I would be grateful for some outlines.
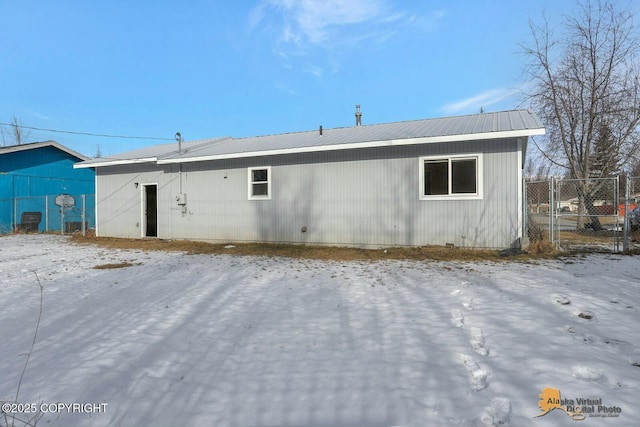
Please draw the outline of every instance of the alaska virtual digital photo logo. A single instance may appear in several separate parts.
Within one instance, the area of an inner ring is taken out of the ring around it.
[[[607,406],[603,404],[602,398],[593,399],[589,398],[563,399],[559,389],[548,387],[542,390],[538,404],[542,412],[533,418],[541,417],[556,409],[564,412],[572,419],[578,421],[584,420],[587,416],[592,417],[618,417],[622,411],[621,407],[613,406]]]

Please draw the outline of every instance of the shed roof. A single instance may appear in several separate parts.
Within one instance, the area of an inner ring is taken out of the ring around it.
[[[501,138],[513,138],[544,134],[544,128],[534,113],[529,110],[513,110],[490,113],[359,126],[318,130],[282,134],[241,138],[219,138],[195,141],[184,143],[182,153],[178,153],[176,144],[148,147],[149,152],[156,150],[154,157],[138,157],[137,151],[147,152],[143,149],[121,154],[111,159],[96,159],[76,165],[76,167],[97,167],[117,164],[155,161],[159,164],[195,162],[200,161],[273,155],[403,145],[494,139]]]
[[[48,141],[28,143],[16,145],[0,147],[0,155],[5,154],[36,149],[50,146],[58,149],[82,161],[86,161],[90,159],[89,158],[69,148],[64,146],[53,140]]]

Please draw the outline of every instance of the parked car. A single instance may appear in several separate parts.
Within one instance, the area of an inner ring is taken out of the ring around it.
[[[640,205],[629,212],[628,216],[629,226],[631,231],[635,231],[639,229],[640,229]]]

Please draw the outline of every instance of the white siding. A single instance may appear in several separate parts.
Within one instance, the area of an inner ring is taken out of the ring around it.
[[[182,166],[182,175],[178,174],[179,166],[120,166],[98,168],[98,203],[100,236],[140,237],[140,188],[135,188],[134,182],[158,182],[158,237],[165,238],[222,241],[257,241],[379,246],[420,245],[453,243],[457,246],[501,248],[511,246],[519,238],[518,197],[519,165],[518,144],[513,140],[465,142],[314,153],[189,163]],[[419,156],[483,153],[483,198],[479,200],[419,200]],[[247,167],[271,166],[271,200],[247,200]],[[180,190],[187,195],[187,213],[182,212],[175,199]]]

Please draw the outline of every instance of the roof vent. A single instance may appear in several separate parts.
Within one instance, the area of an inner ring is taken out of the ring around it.
[[[175,137],[175,138],[178,143],[178,150],[179,154],[182,154],[182,137],[180,132],[176,132]]]
[[[361,120],[362,114],[360,111],[360,105],[356,105],[356,111],[355,115],[356,119],[356,126],[361,126]]]
[[[323,127],[324,126],[320,125],[319,130],[319,135],[322,136],[323,134]]]

